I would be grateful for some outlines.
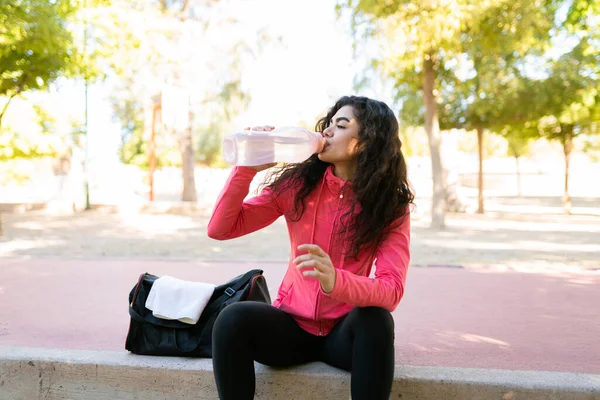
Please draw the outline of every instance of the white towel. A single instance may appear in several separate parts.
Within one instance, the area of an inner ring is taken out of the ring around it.
[[[153,315],[158,318],[170,320],[178,320],[185,323],[192,324],[197,323],[203,311],[214,292],[215,285],[206,283],[186,281],[169,276],[163,276],[156,279],[152,286],[145,305],[147,309],[153,311]]]

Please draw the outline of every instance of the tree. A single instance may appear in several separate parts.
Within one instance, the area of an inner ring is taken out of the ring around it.
[[[598,133],[595,129],[600,121],[600,85],[598,80],[600,76],[600,49],[596,40],[585,32],[580,37],[577,44],[571,51],[564,54],[550,64],[549,77],[537,84],[542,87],[538,91],[543,93],[541,117],[536,123],[540,134],[551,140],[559,141],[563,148],[565,168],[563,204],[566,213],[570,213],[571,207],[571,199],[569,191],[569,177],[570,157],[574,146],[573,141],[576,136],[587,133],[589,134]]]
[[[178,141],[181,154],[183,183],[182,196],[182,201],[196,201],[197,197],[195,183],[195,153],[193,148],[192,129],[190,123],[182,130],[173,127],[173,133],[178,137]],[[178,20],[180,25],[180,32],[184,31],[184,24],[186,20],[190,18],[190,0],[173,1],[161,0],[161,5],[160,9],[164,17],[169,17],[174,20]],[[171,80],[177,86],[183,87],[182,76],[180,69],[180,62],[185,60],[184,53],[178,53],[171,67]],[[216,1],[209,0],[208,3],[216,3]]]
[[[473,72],[469,78],[457,85],[458,91],[464,91],[459,97],[464,108],[465,129],[477,131],[479,165],[478,170],[478,213],[484,213],[484,194],[483,149],[484,133],[489,130],[494,130],[506,123],[505,116],[507,112],[502,108],[513,108],[515,93],[522,75],[521,68],[530,56],[541,56],[549,44],[551,30],[556,26],[553,22],[558,3],[556,0],[547,0],[540,2],[520,1],[502,2],[486,9],[480,17],[474,20],[465,30],[463,45],[464,56],[473,64]],[[508,112],[512,117],[515,112]]]
[[[223,132],[227,129],[227,123],[248,104],[249,96],[242,90],[240,66],[245,56],[255,56],[270,39],[265,31],[258,31],[256,35],[241,34],[237,27],[237,21],[217,8],[219,1],[194,1],[186,2],[175,0],[142,3],[127,1],[114,6],[113,19],[109,24],[105,18],[99,23],[107,34],[100,35],[113,38],[108,45],[114,49],[110,62],[116,84],[111,99],[116,119],[121,123],[123,145],[121,149],[121,157],[124,162],[147,165],[147,139],[151,125],[151,98],[159,93],[165,83],[187,88],[190,94],[191,112],[191,128],[177,133],[161,127],[157,130],[157,139],[167,146],[157,146],[157,165],[181,165],[184,172],[184,198],[194,195],[192,172],[197,158],[203,164],[216,162]],[[177,161],[172,157],[174,148],[181,155]]]
[[[69,1],[60,1],[50,2],[46,0],[5,0],[0,3],[0,40],[3,44],[0,48],[0,95],[7,98],[0,112],[0,123],[13,98],[29,90],[44,89],[60,75],[73,72],[73,65],[77,63],[78,54],[72,42],[72,37],[66,25],[66,21],[75,13],[76,9]]]
[[[363,26],[367,37],[376,37],[381,45],[380,56],[376,63],[380,70],[395,83],[395,94],[397,99],[402,102],[402,116],[412,123],[423,115],[425,129],[428,136],[432,169],[433,187],[432,210],[432,228],[443,228],[445,224],[445,215],[447,192],[447,180],[440,149],[441,142],[439,105],[445,101],[441,96],[445,85],[451,89],[456,81],[452,65],[460,61],[461,56],[465,51],[465,41],[472,40],[471,35],[479,27],[482,16],[491,16],[491,10],[501,7],[504,1],[498,0],[484,2],[474,1],[438,1],[416,2],[405,0],[395,0],[383,2],[373,0],[339,1],[338,8],[348,7],[351,11],[354,31]],[[457,92],[456,97],[462,97]]]
[[[523,78],[512,107],[505,107],[503,111],[511,117],[505,128],[518,131],[523,138],[544,137],[561,143],[565,165],[563,205],[565,212],[570,213],[571,207],[571,199],[569,191],[569,177],[570,159],[574,146],[574,140],[578,135],[598,133],[597,127],[600,122],[600,85],[598,84],[600,59],[600,52],[596,46],[595,41],[589,40],[589,35],[584,34],[573,48],[555,60],[550,60],[542,71],[547,77],[540,79]]]
[[[161,99],[161,90],[166,84],[186,88],[186,69],[191,51],[184,44],[199,31],[203,30],[210,16],[199,14],[200,18],[194,15],[217,1],[166,0],[143,2],[128,0],[105,8],[91,18],[91,41],[97,47],[109,76],[115,83],[111,99],[115,118],[122,124],[121,160],[144,167],[148,165],[148,141],[154,106],[153,99]],[[161,125],[161,136],[159,140],[166,139],[172,145],[158,148],[163,154],[158,159],[160,165],[181,165],[183,178],[182,201],[196,201],[194,169],[195,165],[191,126],[184,129]],[[173,146],[177,147],[179,160],[173,160]]]
[[[0,4],[0,66],[0,96],[6,98],[0,110],[0,124],[12,100],[26,91],[47,89],[59,76],[71,77],[86,74],[93,76],[97,71],[92,68],[94,60],[84,57],[78,45],[74,41],[70,26],[76,22],[77,13],[83,8],[83,0],[76,1],[66,0],[3,0]],[[107,3],[107,0],[89,0],[89,6],[93,7]]]
[[[541,134],[551,140],[559,141],[562,145],[565,165],[564,182],[563,207],[566,213],[570,214],[571,210],[571,197],[569,191],[569,182],[570,160],[571,155],[574,148],[574,139],[583,133],[589,132],[593,122],[597,122],[592,120],[600,106],[600,95],[597,88],[595,89],[582,91],[580,98],[569,104],[564,104],[561,110],[541,118],[538,123],[539,129]]]

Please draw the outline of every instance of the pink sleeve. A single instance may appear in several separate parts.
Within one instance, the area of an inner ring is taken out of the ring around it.
[[[259,195],[244,201],[249,192],[250,184],[257,172],[247,167],[235,167],[229,176],[224,188],[218,198],[207,229],[208,236],[214,239],[223,240],[231,239],[251,233],[269,225],[284,213],[269,188],[265,188]]]
[[[361,307],[372,306],[381,307],[391,312],[397,307],[403,295],[407,272],[410,259],[410,214],[408,213],[400,219],[400,225],[393,229],[385,240],[379,247],[376,254],[375,270],[375,278],[356,275],[348,271],[338,269],[334,289],[328,295],[341,301]]]

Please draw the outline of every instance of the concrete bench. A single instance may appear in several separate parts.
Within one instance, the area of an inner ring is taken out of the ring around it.
[[[141,399],[148,400],[181,399],[217,399],[211,360],[137,356],[125,352],[45,349],[16,347],[0,347],[0,400],[68,399],[72,400]],[[588,374],[429,367],[396,366],[392,398],[405,400],[466,399],[513,399],[543,400],[561,399],[584,400],[600,399],[600,376]],[[350,374],[319,363],[314,363],[299,367],[276,370],[257,364],[257,399],[348,399],[350,395]]]

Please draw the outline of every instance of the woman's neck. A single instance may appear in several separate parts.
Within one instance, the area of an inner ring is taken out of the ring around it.
[[[351,181],[355,175],[356,169],[356,165],[347,163],[338,163],[333,165],[333,174],[337,177],[345,181]]]

